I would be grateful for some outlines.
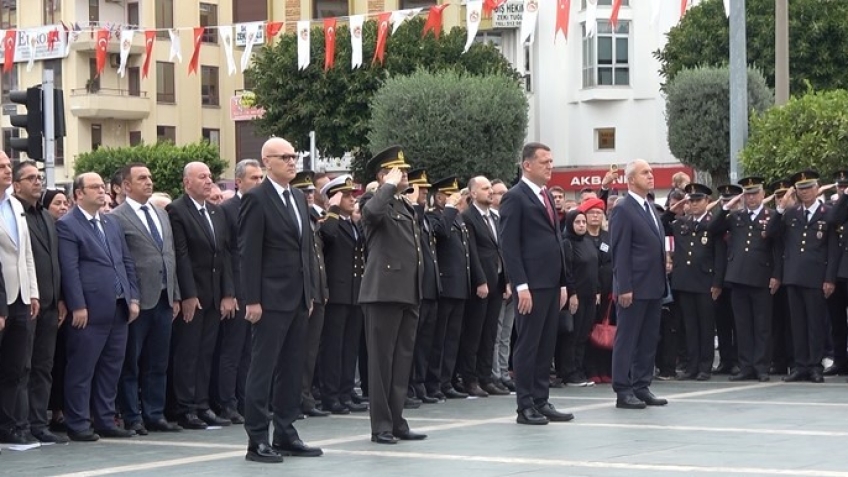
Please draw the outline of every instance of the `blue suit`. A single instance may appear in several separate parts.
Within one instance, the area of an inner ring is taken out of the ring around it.
[[[613,293],[616,297],[629,293],[633,293],[633,303],[626,309],[617,304],[617,329],[613,351],[613,364],[612,368],[613,390],[621,396],[647,391],[653,377],[655,355],[659,338],[662,300],[666,293],[665,254],[665,244],[660,221],[653,207],[649,202],[650,216],[631,194],[611,211],[609,225],[613,271]]]
[[[62,272],[62,289],[69,313],[76,310],[87,309],[88,321],[86,328],[79,329],[67,324],[67,364],[65,382],[65,418],[69,430],[76,432],[87,431],[89,418],[93,421],[95,430],[114,429],[115,402],[117,387],[126,349],[127,335],[128,303],[139,298],[135,267],[117,219],[101,215],[100,222],[108,247],[104,247],[94,227],[79,208],[75,207],[55,224],[59,240],[59,259]],[[120,287],[120,292],[115,288],[116,277]]]

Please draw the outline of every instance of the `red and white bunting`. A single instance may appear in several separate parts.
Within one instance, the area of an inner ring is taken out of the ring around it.
[[[231,76],[236,73],[237,69],[235,62],[233,51],[233,28],[230,26],[222,26],[218,28],[226,58],[228,69],[228,75]]]
[[[311,41],[310,22],[307,20],[297,22],[297,40],[298,62],[298,69],[302,70],[308,67],[310,63],[310,47]]]
[[[524,0],[523,12],[519,38],[519,42],[522,44],[529,40],[530,44],[534,41],[536,27],[538,18],[539,0]]]
[[[180,63],[182,63],[181,47],[179,33],[180,32],[176,29],[173,28],[168,30],[168,32],[170,39],[170,48],[169,61],[173,62],[175,58]]]
[[[251,59],[253,46],[262,26],[260,23],[247,24],[245,35],[246,39],[246,44],[245,49],[242,55],[240,65],[242,73],[248,68]]]
[[[463,52],[467,52],[473,43],[479,27],[482,16],[483,0],[468,0],[466,3],[466,17],[467,39]]]
[[[132,29],[121,30],[120,37],[120,64],[117,73],[123,78],[125,75],[126,66],[132,43],[135,32],[136,31]]]
[[[586,28],[585,37],[591,37],[595,34],[597,27],[597,0],[587,0],[586,13]]]
[[[571,0],[557,0],[557,14],[556,18],[555,41],[561,31],[564,39],[567,41],[569,22],[570,16]]]
[[[142,77],[145,78],[148,76],[149,68],[152,56],[153,47],[155,43],[156,34],[156,30],[145,30],[145,58],[142,71]]]
[[[359,68],[362,64],[363,59],[362,46],[362,35],[364,19],[364,15],[355,15],[350,17],[351,47],[352,54],[351,57],[351,68],[354,69]]]
[[[416,8],[412,9],[399,10],[392,12],[390,19],[390,23],[392,24],[392,35],[395,33],[402,23],[415,17],[419,15],[424,8]]]

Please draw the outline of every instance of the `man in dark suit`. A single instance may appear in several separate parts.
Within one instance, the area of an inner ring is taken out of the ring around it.
[[[542,425],[552,421],[570,421],[574,415],[557,411],[549,401],[549,372],[555,349],[560,309],[564,307],[567,300],[565,259],[562,250],[560,229],[551,197],[545,186],[550,179],[553,165],[552,155],[549,147],[539,143],[527,143],[522,150],[522,179],[504,195],[499,211],[501,222],[501,245],[506,273],[517,297],[515,318],[517,335],[513,355],[513,365],[517,398],[517,423],[522,424]]]
[[[28,376],[24,386],[28,413],[28,432],[40,442],[66,443],[68,438],[51,433],[48,428],[47,410],[52,384],[52,369],[59,325],[65,317],[65,305],[61,298],[61,286],[58,256],[58,239],[53,218],[40,205],[43,180],[35,162],[26,161],[18,163],[14,168],[12,176],[15,196],[23,206],[29,231],[32,252],[38,284],[40,308],[34,324]]]
[[[653,206],[647,198],[654,185],[653,173],[649,164],[643,160],[635,160],[627,165],[625,172],[629,193],[610,213],[610,230],[613,267],[613,294],[617,299],[617,329],[613,351],[612,375],[613,389],[618,395],[616,407],[626,409],[642,409],[649,405],[666,405],[667,400],[655,397],[649,388],[653,378],[655,358],[660,332],[662,299],[666,295],[665,252],[665,243],[662,225]]]
[[[133,163],[124,167],[122,172],[125,201],[109,214],[121,223],[126,242],[134,260],[140,293],[140,316],[129,325],[127,350],[119,385],[118,398],[126,429],[145,436],[149,430],[164,432],[179,431],[180,427],[167,421],[164,416],[167,384],[167,372],[172,322],[179,312],[179,292],[177,284],[173,236],[167,212],[148,203],[153,191],[153,180],[149,169],[141,163]],[[139,403],[139,387],[141,391],[141,403]]]
[[[236,195],[220,204],[228,225],[230,258],[237,303],[243,304],[237,309],[233,318],[222,320],[220,325],[217,347],[217,364],[213,378],[213,395],[222,418],[230,420],[234,424],[243,424],[244,389],[250,362],[250,325],[244,318],[244,295],[241,282],[240,255],[238,244],[239,211],[243,195],[263,181],[263,175],[260,162],[254,159],[244,159],[235,166],[235,182],[237,189]]]
[[[489,395],[509,395],[510,391],[501,385],[500,381],[493,381],[492,367],[494,355],[494,348],[498,332],[498,321],[506,287],[499,238],[497,234],[499,220],[496,214],[491,213],[492,189],[490,181],[482,175],[471,179],[468,184],[469,194],[472,200],[470,206],[461,214],[468,231],[471,254],[475,259],[471,265],[472,275],[472,286],[476,288],[468,302],[466,308],[460,348],[459,371],[468,392],[469,383],[474,383]]]
[[[252,325],[252,344],[251,365],[247,377],[245,401],[245,428],[249,438],[247,460],[268,463],[282,462],[283,455],[320,456],[323,451],[308,446],[301,441],[293,425],[301,412],[301,382],[303,374],[308,317],[313,308],[312,283],[313,257],[313,237],[307,204],[302,192],[290,185],[296,174],[297,155],[292,145],[284,139],[275,137],[266,141],[262,149],[262,159],[267,171],[266,179],[243,196],[239,222],[239,247],[241,254],[242,288],[245,295],[245,317]],[[273,411],[274,430],[273,443],[269,446],[269,409]]]
[[[174,398],[173,408],[178,424],[187,429],[204,429],[208,426],[228,426],[230,421],[216,415],[210,408],[209,392],[213,358],[220,320],[233,316],[236,306],[226,220],[219,207],[206,201],[212,186],[212,177],[207,164],[193,161],[185,166],[183,176],[184,195],[171,203],[167,208],[173,232],[177,266],[177,276],[181,299],[181,315],[174,321],[171,352],[171,367]]]
[[[106,185],[97,173],[86,173],[78,176],[73,183],[74,197],[77,205],[55,224],[59,240],[59,259],[62,272],[63,294],[72,317],[66,340],[67,368],[65,379],[65,418],[69,439],[77,441],[95,441],[102,437],[132,437],[134,432],[117,428],[115,424],[115,403],[118,382],[127,345],[128,323],[136,319],[140,311],[140,297],[134,263],[118,220],[100,215],[99,210],[107,202]],[[94,432],[90,429],[89,419],[93,422]]]
[[[416,333],[423,275],[423,266],[418,224],[414,210],[402,193],[409,187],[405,169],[409,169],[400,146],[393,146],[375,155],[368,163],[370,171],[377,170],[376,176],[380,185],[373,197],[362,207],[362,220],[368,253],[365,275],[361,284],[360,301],[364,308],[366,336],[368,351],[368,367],[372,441],[381,444],[396,444],[398,440],[423,440],[427,435],[412,432],[402,415],[406,398]],[[415,191],[410,199],[413,203],[418,202]]]

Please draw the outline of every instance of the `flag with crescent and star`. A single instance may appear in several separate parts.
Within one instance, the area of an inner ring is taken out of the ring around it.
[[[156,34],[156,30],[145,30],[145,58],[142,71],[142,77],[145,78],[148,76],[150,61],[152,57],[152,52],[155,41]]]
[[[96,50],[96,76],[100,76],[105,66],[107,57],[108,40],[110,34],[109,30],[105,28],[102,28],[97,31],[96,42],[97,45]]]
[[[385,54],[388,35],[389,25],[391,16],[391,12],[386,12],[379,14],[377,22],[378,28],[378,33],[374,56],[372,60],[372,64],[380,63],[382,66]]]
[[[325,61],[324,70],[326,71],[334,67],[335,53],[336,31],[336,18],[326,18],[324,21],[325,43]]]
[[[15,51],[17,31],[15,29],[5,30],[3,43],[4,53],[4,65],[3,72],[10,72],[13,67],[13,63]]]
[[[448,3],[441,4],[430,7],[427,19],[422,31],[422,39],[430,31],[432,31],[436,40],[438,40],[441,33],[443,20],[442,17],[443,10],[451,4]]]
[[[571,0],[557,0],[557,7],[556,24],[555,35],[561,32],[565,40],[567,41],[571,4]]]
[[[275,36],[280,32],[284,25],[284,22],[278,21],[274,22],[268,22],[265,26],[265,38],[267,43],[272,43]]]
[[[203,37],[205,31],[205,27],[195,27],[193,30],[193,37],[194,49],[193,54],[190,61],[188,70],[188,74],[195,73],[196,75],[199,59],[200,49],[201,49]]]

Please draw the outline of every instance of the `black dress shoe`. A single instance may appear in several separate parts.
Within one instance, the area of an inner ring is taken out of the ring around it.
[[[279,463],[283,462],[283,456],[272,447],[266,443],[262,443],[258,444],[250,444],[245,458],[245,460],[262,463]]]
[[[641,400],[639,400],[636,396],[627,394],[629,395],[619,396],[617,399],[616,404],[616,408],[623,409],[646,409],[646,403]]]
[[[83,431],[78,432],[68,429],[67,433],[68,437],[71,441],[82,442],[94,442],[99,440],[100,436],[91,430],[90,429]]]
[[[138,421],[128,424],[125,423],[125,429],[133,432],[138,435],[143,436],[148,435],[148,431],[144,425],[141,421]]]
[[[733,374],[732,370],[734,366],[730,363],[722,362],[717,367],[713,368],[712,373],[715,374]]]
[[[489,393],[481,388],[478,383],[473,383],[466,386],[466,390],[469,396],[472,396],[480,398],[484,398],[489,397]]]
[[[422,401],[416,398],[414,398],[406,397],[404,404],[404,409],[418,409],[422,405]]]
[[[447,399],[466,399],[468,396],[468,394],[458,391],[453,387],[443,390],[443,393]]]
[[[490,395],[502,396],[510,394],[508,390],[499,388],[493,383],[485,383],[481,388],[482,390]]]
[[[769,369],[769,374],[776,375],[783,375],[787,374],[788,368],[788,366],[777,364],[779,365],[772,365]]]
[[[761,373],[757,375],[757,380],[762,383],[771,381],[770,380],[770,376],[768,374],[764,373]]]
[[[224,409],[218,416],[229,421],[233,424],[244,424],[244,420],[243,416],[234,409]]]
[[[28,430],[18,430],[17,433],[22,436],[26,444],[33,444],[41,442]]]
[[[67,433],[68,429],[63,418],[60,418],[56,420],[51,420],[51,421],[48,427],[51,432]]]
[[[756,379],[756,375],[752,372],[741,372],[731,376],[727,379],[734,382],[752,380]]]
[[[697,373],[680,373],[676,378],[677,380],[682,381],[686,381],[695,380],[697,377]]]
[[[341,403],[346,407],[353,413],[364,412],[368,410],[368,405],[364,403],[356,403],[350,400]]]
[[[699,372],[695,378],[698,381],[707,381],[711,379],[711,374],[709,373],[703,372]]]
[[[570,421],[574,419],[574,415],[570,413],[563,413],[555,409],[553,405],[548,402],[536,406],[536,410],[550,421],[553,422],[566,422]]]
[[[146,427],[148,431],[161,432],[178,432],[184,430],[180,425],[169,422],[163,418],[157,421],[149,421],[145,423],[145,427]]]
[[[288,444],[276,443],[273,444],[273,449],[284,456],[309,457],[317,457],[323,455],[323,452],[320,448],[307,446],[303,441],[299,439]]]
[[[390,445],[397,444],[398,440],[392,433],[388,432],[382,432],[376,433],[371,435],[371,441],[375,443],[381,444],[385,444]]]
[[[835,362],[823,370],[823,376],[828,376],[843,375],[848,373],[848,363],[843,362],[839,361],[833,361]]]
[[[428,395],[438,400],[439,402],[443,402],[447,400],[447,396],[441,391],[437,391]]]
[[[135,436],[135,432],[130,430],[123,429],[117,428],[95,429],[95,433],[104,438],[130,438]]]
[[[794,370],[788,375],[781,379],[785,382],[798,382],[807,380],[809,375],[806,371],[798,370]]]
[[[178,420],[178,424],[184,429],[197,430],[201,430],[205,429],[209,426],[194,413],[186,413]]]
[[[513,380],[503,380],[502,382],[503,386],[509,390],[511,392],[515,392],[515,384]]]
[[[424,404],[435,404],[439,402],[439,399],[435,397],[429,396],[425,394],[423,394],[418,397]]]
[[[32,434],[39,442],[46,443],[66,444],[70,440],[66,437],[57,435],[53,433],[46,429],[38,432],[33,432]]]
[[[198,418],[204,422],[209,426],[218,426],[223,427],[230,426],[232,422],[222,417],[216,415],[215,413],[208,409],[207,409],[198,413]]]
[[[396,438],[400,440],[411,441],[423,440],[427,438],[427,434],[417,433],[412,431],[408,430],[404,432],[392,433]]]
[[[0,433],[0,443],[18,445],[24,445],[28,443],[24,435],[18,432],[14,431],[4,431]]]
[[[549,419],[534,408],[530,407],[517,412],[517,416],[516,421],[518,424],[533,425],[546,425],[549,423]]]
[[[351,400],[356,403],[359,404],[368,403],[369,401],[369,397],[364,395],[356,394],[358,393],[354,392],[352,393],[351,394]]]
[[[821,370],[816,369],[810,372],[810,382],[815,383],[824,383],[824,378]]]
[[[636,398],[643,402],[649,406],[661,406],[669,404],[666,399],[657,397],[649,390],[645,390],[638,392],[634,393]]]
[[[326,403],[322,406],[324,410],[336,415],[345,415],[350,414],[350,409],[339,402],[334,402],[332,403]]]
[[[303,411],[303,414],[309,417],[326,417],[330,415],[330,412],[325,411],[317,408],[315,407],[310,408],[310,409]]]

